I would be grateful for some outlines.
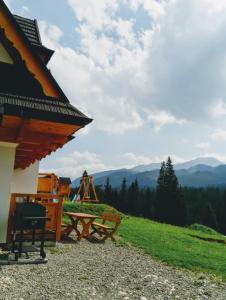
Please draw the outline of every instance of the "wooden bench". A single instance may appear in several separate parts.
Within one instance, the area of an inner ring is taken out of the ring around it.
[[[91,226],[93,230],[91,233],[91,235],[95,234],[96,232],[100,237],[104,237],[100,240],[104,241],[108,238],[111,238],[112,241],[115,241],[114,235],[118,228],[121,222],[122,217],[118,215],[114,215],[109,213],[105,213],[101,216],[102,222],[102,223],[93,222]],[[111,223],[110,225],[106,225],[106,222]],[[112,227],[111,225],[112,223]]]

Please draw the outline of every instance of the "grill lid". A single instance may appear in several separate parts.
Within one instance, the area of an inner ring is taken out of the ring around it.
[[[17,203],[16,205],[16,209],[14,217],[14,229],[17,230],[41,229],[45,226],[45,222],[48,218],[46,216],[46,208],[40,204],[36,203]]]

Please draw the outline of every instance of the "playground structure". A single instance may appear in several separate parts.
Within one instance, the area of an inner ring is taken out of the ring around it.
[[[38,194],[48,194],[57,195],[66,201],[70,199],[71,187],[71,182],[70,178],[66,177],[59,177],[59,178],[53,173],[39,173],[38,178]]]
[[[98,203],[99,201],[98,197],[96,193],[95,187],[93,181],[93,177],[89,175],[88,175],[87,171],[84,171],[80,184],[78,191],[73,200],[74,203],[74,201],[81,202],[94,202]]]

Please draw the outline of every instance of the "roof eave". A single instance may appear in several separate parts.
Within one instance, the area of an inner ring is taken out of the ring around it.
[[[57,113],[41,110],[37,110],[29,108],[14,106],[13,105],[5,104],[0,110],[0,119],[5,115],[14,116],[24,118],[40,120],[59,123],[70,125],[74,125],[82,127],[84,127],[92,122],[94,120],[87,117],[83,117],[59,114]]]

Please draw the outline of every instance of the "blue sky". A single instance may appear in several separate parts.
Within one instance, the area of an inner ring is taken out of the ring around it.
[[[226,163],[226,9],[226,2],[222,0],[115,0],[38,0],[7,0],[14,13],[38,20],[43,44],[56,51],[50,63],[49,67],[71,102],[85,113],[94,118],[94,122],[77,135],[76,139],[40,163],[42,169],[54,171],[60,175],[67,175],[73,178],[79,176],[85,168],[91,173],[103,170],[161,161],[171,154],[175,163],[201,156],[213,156]]]

